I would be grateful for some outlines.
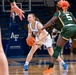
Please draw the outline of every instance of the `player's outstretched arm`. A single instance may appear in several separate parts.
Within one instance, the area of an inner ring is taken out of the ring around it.
[[[17,13],[17,14],[19,17],[21,21],[23,17],[24,18],[25,18],[24,13],[24,11],[17,6],[15,0],[10,0],[11,10],[11,15],[13,12]]]
[[[57,19],[58,18],[54,16],[43,26],[42,30],[47,28],[53,25],[53,24]]]

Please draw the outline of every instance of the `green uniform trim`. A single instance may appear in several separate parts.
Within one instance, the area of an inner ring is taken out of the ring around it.
[[[15,1],[16,0],[10,0],[11,3]]]
[[[60,16],[61,14],[60,10],[59,12],[59,16],[58,17],[62,25],[63,26],[64,26],[64,22],[62,20]]]
[[[60,18],[61,13],[62,12],[58,11],[53,15],[58,18],[61,23],[62,26],[64,26],[64,22],[62,21],[61,16]]]
[[[64,37],[62,37],[63,39],[68,41],[70,39],[68,39]]]

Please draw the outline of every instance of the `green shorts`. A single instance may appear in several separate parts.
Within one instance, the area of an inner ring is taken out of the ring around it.
[[[64,26],[61,31],[61,34],[60,34],[63,39],[68,40],[71,38],[71,39],[76,40],[76,25],[72,25],[74,26]]]

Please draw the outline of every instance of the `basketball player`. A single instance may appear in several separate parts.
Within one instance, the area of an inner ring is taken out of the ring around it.
[[[13,12],[17,13],[17,14],[19,17],[21,21],[23,17],[24,18],[25,18],[24,13],[24,11],[17,6],[15,0],[10,0],[11,10],[11,15]]]
[[[1,26],[0,28],[0,75],[9,75],[8,64],[6,57],[4,53],[3,46],[2,45],[1,32]]]
[[[57,2],[57,7],[56,8],[57,10],[54,15],[44,26],[40,31],[40,33],[42,29],[43,31],[46,27],[47,28],[52,25],[52,23],[56,22],[57,20],[61,23],[59,24],[62,28],[61,29],[61,33],[57,41],[57,46],[55,48],[52,56],[54,57],[53,60],[52,62],[51,60],[51,62],[48,69],[47,69],[42,73],[47,74],[48,74],[52,73],[52,69],[56,60],[57,58],[58,60],[59,53],[60,53],[62,48],[65,44],[70,38],[72,39],[72,43],[73,47],[75,47],[76,49],[76,20],[72,14],[72,13],[68,11],[68,9],[70,5],[68,2],[69,1],[61,0]]]
[[[37,49],[41,47],[42,44],[46,46],[49,54],[51,57],[53,53],[52,40],[50,36],[50,34],[48,34],[48,33],[45,29],[39,34],[37,33],[43,26],[38,19],[33,13],[29,13],[31,14],[28,14],[28,23],[29,21],[28,28],[28,37],[32,35],[36,36],[35,37],[35,41],[36,40],[34,45],[32,47],[29,53],[28,54],[27,59],[26,57],[26,61],[24,65],[24,71],[28,70],[28,65],[32,58]],[[64,61],[60,58],[60,55],[57,60],[61,63],[64,69],[67,69],[68,67]]]
[[[0,29],[0,75],[9,75],[8,64],[6,56],[5,56],[2,44],[1,33],[1,26]],[[11,9],[11,13],[16,12],[20,19],[21,21],[23,17],[24,19],[24,13],[23,15],[24,11],[23,11],[19,8],[18,7],[15,2],[15,0],[10,0]]]

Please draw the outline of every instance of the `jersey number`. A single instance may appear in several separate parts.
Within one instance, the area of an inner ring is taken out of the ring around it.
[[[68,20],[72,20],[72,17],[68,14],[66,14],[66,16]]]

